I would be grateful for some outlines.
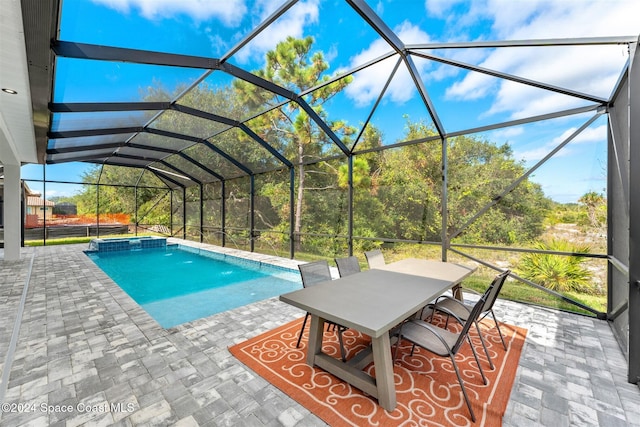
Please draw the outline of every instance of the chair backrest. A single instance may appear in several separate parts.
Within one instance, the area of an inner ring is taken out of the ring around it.
[[[459,349],[464,342],[466,335],[468,334],[471,327],[478,318],[482,312],[483,307],[486,301],[484,294],[474,306],[468,318],[464,324],[457,340],[451,350],[453,354],[456,354]]]
[[[301,274],[303,287],[307,287],[322,282],[328,281],[332,279],[328,263],[326,260],[321,260],[297,265]]]
[[[497,298],[506,279],[510,273],[510,270],[506,270],[496,276],[485,293],[485,303],[481,312],[483,313],[491,310]]]
[[[342,277],[357,273],[361,271],[361,270],[357,256],[350,256],[348,257],[340,258],[336,258],[335,261],[337,267],[341,278]]]
[[[379,248],[374,250],[364,252],[368,265],[370,269],[386,265],[386,263],[382,252]]]

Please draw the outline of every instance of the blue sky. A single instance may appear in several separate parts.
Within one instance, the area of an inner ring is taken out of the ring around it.
[[[406,44],[453,41],[542,39],[573,37],[634,36],[640,35],[640,2],[636,0],[591,1],[587,0],[537,1],[530,0],[439,1],[381,0],[368,3]],[[203,1],[199,0],[64,0],[60,36],[62,40],[220,58],[225,55],[259,23],[281,5],[281,1],[255,0]],[[586,105],[585,101],[437,63],[416,57],[415,63],[445,128],[449,132]],[[262,67],[265,53],[286,37],[314,36],[314,50],[322,51],[330,66],[329,75],[348,69],[390,51],[389,46],[342,0],[300,1],[250,43],[234,54],[228,61],[251,71]],[[514,49],[510,48],[436,51],[436,55],[602,97],[608,97],[628,56],[625,45],[596,47],[570,47]],[[137,101],[146,87],[160,83],[168,89],[195,81],[203,71],[131,64],[60,59],[58,65],[54,102]],[[604,191],[606,184],[606,121],[600,119],[559,152],[550,163],[537,170],[532,179],[540,183],[548,196],[560,202],[575,201],[587,191]],[[495,142],[510,144],[515,157],[531,167],[592,116],[588,114],[580,116],[498,130],[481,136]],[[406,71],[400,68],[372,121],[383,130],[387,145],[395,142],[402,136],[405,114],[413,120],[430,120]],[[355,125],[366,118],[396,61],[391,59],[356,74],[353,83],[326,107],[331,118],[344,118]],[[47,173],[47,179],[77,181],[85,165],[58,165]],[[76,190],[72,186],[49,184],[46,196],[67,195]],[[23,178],[41,178],[41,166],[24,166]]]

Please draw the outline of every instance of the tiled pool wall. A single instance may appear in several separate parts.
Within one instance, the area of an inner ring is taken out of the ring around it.
[[[160,237],[150,237],[121,238],[101,239],[93,239],[89,244],[89,251],[108,252],[129,250],[136,249],[140,249],[163,248],[167,246],[166,238]]]

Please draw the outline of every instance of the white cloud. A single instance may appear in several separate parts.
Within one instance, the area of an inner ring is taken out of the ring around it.
[[[633,0],[601,1],[595,0],[531,1],[488,0],[484,2],[474,2],[474,7],[463,16],[458,16],[458,22],[491,22],[492,35],[482,36],[486,39],[507,40],[593,37],[636,35],[640,33],[640,2]],[[626,59],[626,47],[585,47],[523,48],[502,48],[490,52],[485,59],[477,63],[482,67],[604,98],[608,97]],[[494,101],[487,114],[505,113],[512,118],[517,118],[584,105],[585,101],[576,98],[526,86],[512,82],[470,72],[447,89],[446,94],[450,99],[473,100],[493,97]],[[427,6],[436,16],[457,11],[452,4],[428,1]]]
[[[299,38],[304,36],[304,30],[305,26],[317,22],[319,14],[318,0],[307,0],[309,1],[300,2],[295,5],[277,20],[266,28],[247,45],[234,56],[240,63],[244,63],[255,58],[257,56],[263,57],[264,53],[275,48],[277,43],[284,40],[289,36]],[[280,3],[271,2],[259,2],[256,6],[254,13],[260,17],[258,21],[262,21],[270,15]]]
[[[567,47],[555,48],[527,48],[511,49],[507,52],[494,52],[481,65],[486,68],[501,70],[513,75],[559,87],[607,99],[618,77],[624,58],[616,48],[604,47],[577,48]],[[502,80],[478,73],[469,73],[465,77],[448,88],[446,93],[449,98],[468,100],[478,99],[491,95],[495,100],[488,114],[507,113],[513,118],[520,118],[557,110],[583,105],[587,102],[578,98],[510,81]]]
[[[486,96],[491,92],[495,90],[495,80],[491,77],[487,75],[476,73],[468,73],[464,79],[455,83],[447,89],[446,94],[448,98],[456,99],[471,100],[482,98]]]
[[[556,146],[551,146],[551,143],[546,145],[529,150],[515,153],[514,155],[516,159],[523,160],[526,162],[536,162],[540,160],[549,154]],[[566,147],[564,147],[564,151],[562,150],[554,155],[557,157],[562,157],[563,154],[568,155]]]
[[[251,24],[255,26],[262,22],[284,3],[280,0],[257,0],[253,3],[252,10],[248,12],[246,0],[95,0],[91,0],[124,13],[129,13],[135,9],[139,10],[140,14],[148,19],[155,19],[166,18],[181,14],[189,16],[197,23],[204,22],[214,19],[221,21],[225,27],[232,28],[238,27],[245,16],[250,15],[254,20]],[[318,21],[319,14],[319,0],[308,0],[298,2],[282,16],[266,28],[234,56],[237,61],[244,64],[258,58],[258,62],[262,62],[265,52],[274,48],[278,42],[285,40],[289,36],[299,38],[305,35],[305,27]],[[239,28],[231,39],[227,39],[216,32],[214,25],[207,22],[204,32],[208,37],[215,52],[222,54],[236,42],[247,35]]]
[[[506,128],[498,130],[491,132],[491,139],[500,142],[504,141],[507,142],[511,138],[522,135],[525,131],[523,127],[519,126],[514,126],[512,127]]]
[[[238,24],[247,11],[246,5],[244,0],[229,0],[221,1],[199,0],[182,0],[178,1],[172,0],[93,0],[93,1],[124,13],[129,13],[131,9],[139,9],[142,16],[151,19],[155,19],[171,17],[178,14],[185,14],[191,17],[194,21],[199,22],[205,21],[212,18],[216,18],[223,22],[226,26],[232,27]]]
[[[579,144],[599,142],[607,139],[607,128],[605,125],[601,125],[601,126],[590,128],[585,129],[572,140],[569,144]],[[572,135],[577,129],[576,128],[566,129],[566,131],[552,142],[556,145],[564,141]]]
[[[520,151],[516,151],[513,156],[517,159],[521,159],[527,162],[535,162],[540,160],[549,154],[553,150],[570,137],[578,129],[574,127],[565,130],[563,133],[552,140],[540,146],[530,150]],[[607,136],[607,129],[605,125],[585,129],[554,155],[554,158],[565,157],[570,156],[573,152],[573,148],[578,144],[582,144],[597,143],[606,140]]]
[[[345,90],[346,94],[359,106],[368,105],[379,96],[393,69],[398,60],[398,56],[393,56],[356,74],[352,82]],[[402,63],[388,89],[387,95],[393,102],[401,104],[411,99],[417,91],[405,66]],[[392,47],[382,39],[378,39],[365,49],[350,59],[350,68],[360,65],[392,51]],[[420,43],[426,43],[430,40],[428,35],[418,27],[404,21],[395,31],[398,36],[405,44]],[[415,65],[421,75],[431,65],[426,61],[416,60]]]
[[[425,7],[429,14],[433,16],[442,18],[447,16],[448,12],[457,4],[462,2],[465,0],[425,0]]]
[[[622,0],[611,2],[594,0],[536,1],[487,0],[470,2],[445,0],[425,0],[425,9],[433,16],[447,19],[448,34],[455,34],[455,40],[464,40],[471,27],[479,24],[490,29],[490,33],[473,36],[479,40],[505,40],[592,37],[636,34],[640,33],[640,22],[633,11],[640,12],[640,1]],[[583,47],[468,49],[438,53],[452,58],[526,79],[602,98],[608,98],[626,59],[624,47],[620,46]],[[487,99],[492,103],[484,115],[506,114],[507,118],[515,119],[583,105],[589,101],[473,72],[465,72],[455,67],[430,65],[429,61],[415,60],[424,81],[440,81],[461,75],[445,92],[446,98],[467,101]],[[369,105],[380,93],[395,63],[396,59],[385,61],[357,74],[352,84],[345,91],[359,106]],[[390,99],[398,104],[408,101],[416,92],[406,70],[401,67],[400,73],[389,88]],[[430,42],[432,37],[416,25],[406,22],[394,29],[402,41],[408,44]],[[383,40],[377,40],[351,59],[351,66],[356,66],[390,51],[389,47]]]
[[[499,89],[497,93],[495,101],[485,114],[486,116],[490,116],[496,113],[505,112],[510,113],[510,118],[517,119],[529,117],[548,113],[552,111],[558,111],[575,107],[579,104],[584,104],[584,102],[561,94],[541,90],[533,87],[520,85],[512,82],[504,82],[499,84]]]
[[[211,46],[213,47],[212,51],[219,55],[225,54],[226,50],[230,48],[230,41],[222,38],[218,33],[214,33],[212,27],[208,26],[204,29],[204,33],[207,37]]]

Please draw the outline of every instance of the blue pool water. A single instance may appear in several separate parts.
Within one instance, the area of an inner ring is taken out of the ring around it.
[[[89,257],[164,328],[170,327],[292,291],[302,287],[299,271],[271,266],[261,263],[204,251],[207,256],[202,255],[187,247],[173,245],[160,249],[129,250],[110,252],[86,252]]]

